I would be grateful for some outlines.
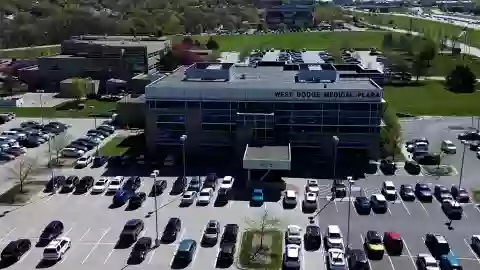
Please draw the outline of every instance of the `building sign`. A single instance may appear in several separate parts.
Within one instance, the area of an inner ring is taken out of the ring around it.
[[[361,99],[365,98],[368,99],[377,98],[381,98],[381,93],[377,91],[280,91],[278,92],[274,92],[275,98],[286,98],[309,99],[340,99],[344,98],[355,99]]]

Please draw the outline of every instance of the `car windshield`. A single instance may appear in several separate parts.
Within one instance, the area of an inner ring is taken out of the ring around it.
[[[414,189],[412,187],[408,186],[404,186],[403,190],[404,188],[404,191],[411,191]]]
[[[57,250],[52,248],[46,248],[45,250],[44,248],[44,253],[50,254],[48,253],[53,254],[57,253]]]
[[[206,233],[209,234],[215,234],[217,232],[216,228],[210,227],[209,227],[206,229]]]
[[[83,157],[78,160],[80,161],[86,161],[88,159],[85,157]]]
[[[341,237],[342,236],[338,233],[331,233],[330,232],[329,237],[335,239],[340,239]]]
[[[419,187],[419,191],[420,190],[424,191],[429,190],[428,186],[426,186],[420,185]]]
[[[386,186],[386,190],[393,191],[395,190],[395,187],[393,186]]]
[[[105,183],[105,181],[101,180],[100,180],[95,184],[98,186],[103,186]]]
[[[316,187],[319,185],[315,182],[309,182],[309,186],[312,187]]]
[[[210,193],[208,192],[200,192],[200,194],[198,195],[203,196],[210,196]]]
[[[298,257],[292,256],[286,256],[286,260],[289,261],[298,261]]]
[[[437,263],[435,262],[427,262],[426,265],[426,267],[438,267]]]
[[[183,198],[190,198],[194,195],[192,194],[187,194],[187,193],[183,195]]]
[[[370,240],[370,243],[373,244],[381,244],[382,242],[380,238],[376,237],[372,237]]]
[[[120,181],[118,180],[114,180],[110,183],[113,185],[119,185],[120,183]]]
[[[66,184],[68,185],[73,184],[73,179],[70,179],[70,178],[66,180],[65,184]]]
[[[125,225],[124,228],[124,230],[135,230],[136,229],[136,225]]]

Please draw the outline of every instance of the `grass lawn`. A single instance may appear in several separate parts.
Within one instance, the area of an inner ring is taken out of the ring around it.
[[[445,89],[441,82],[432,82],[426,82],[422,85],[416,86],[415,85],[398,87],[390,86],[385,86],[385,98],[390,107],[396,111],[394,112],[408,113],[415,115],[444,116],[471,116],[473,115],[480,116],[480,91],[469,94],[461,94],[453,93]]]
[[[33,60],[40,56],[45,56],[54,55],[60,53],[60,45],[53,45],[49,46],[43,46],[27,48],[10,49],[6,50],[0,50],[0,58],[12,58],[25,59],[29,59]]]
[[[398,16],[386,14],[378,14],[354,13],[359,17],[364,18],[365,21],[373,24],[389,26],[396,26],[401,29],[410,30],[423,33],[437,40],[446,36],[450,39],[453,36],[458,36],[463,31],[462,27],[446,23],[439,22],[404,16]],[[471,29],[469,37],[472,46],[480,47],[480,31]]]
[[[352,47],[361,48],[381,47],[385,32],[379,31],[367,31],[363,32],[333,32],[311,33],[290,33],[279,35],[272,34],[270,35],[250,35],[228,36],[214,36],[213,39],[217,41],[222,51],[237,51],[242,52],[246,50],[250,51],[254,49],[270,48],[285,49],[292,49],[327,50],[333,54],[337,52],[342,48]],[[206,36],[196,37],[200,42],[204,42],[210,38]],[[394,33],[395,36],[400,36],[400,33]]]
[[[480,59],[477,57],[469,55],[458,55],[438,54],[432,62],[429,72],[429,76],[445,76],[449,74],[457,65],[464,65],[469,66],[473,73],[480,79]]]
[[[14,112],[17,116],[22,117],[38,117],[42,116],[48,118],[83,118],[88,117],[92,115],[97,115],[100,117],[109,117],[112,111],[116,109],[117,103],[113,102],[94,100],[88,100],[84,102],[85,104],[85,108],[81,110],[77,110],[76,107],[75,102],[68,102],[60,104],[54,107],[46,107],[42,108],[38,107],[34,107],[0,108],[0,112]]]
[[[243,268],[252,269],[267,269],[276,270],[281,269],[282,265],[283,233],[277,230],[265,232],[265,235],[270,235],[272,238],[272,245],[268,248],[270,248],[270,254],[271,260],[270,264],[260,264],[251,262],[250,258],[252,251],[252,241],[256,231],[251,230],[243,233],[239,256],[239,263]]]
[[[129,147],[127,146],[122,145],[122,143],[125,139],[126,138],[121,136],[117,136],[113,138],[107,143],[102,147],[101,147],[99,151],[99,155],[106,156],[120,156],[122,155],[129,150]]]
[[[30,198],[39,192],[44,189],[45,181],[33,181],[24,183],[23,187],[23,191],[24,192],[20,193],[20,184],[15,185],[8,190],[2,194],[0,194],[0,204],[22,204],[28,202]]]

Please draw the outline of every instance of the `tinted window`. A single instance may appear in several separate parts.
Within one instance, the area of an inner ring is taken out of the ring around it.
[[[57,250],[52,248],[46,248],[45,250],[44,248],[44,253],[51,254],[53,254],[57,253]]]

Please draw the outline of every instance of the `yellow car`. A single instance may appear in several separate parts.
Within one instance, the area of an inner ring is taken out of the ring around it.
[[[365,249],[366,247],[367,255],[372,259],[382,259],[385,251],[385,248],[381,237],[378,232],[374,231],[368,231],[365,238]]]

